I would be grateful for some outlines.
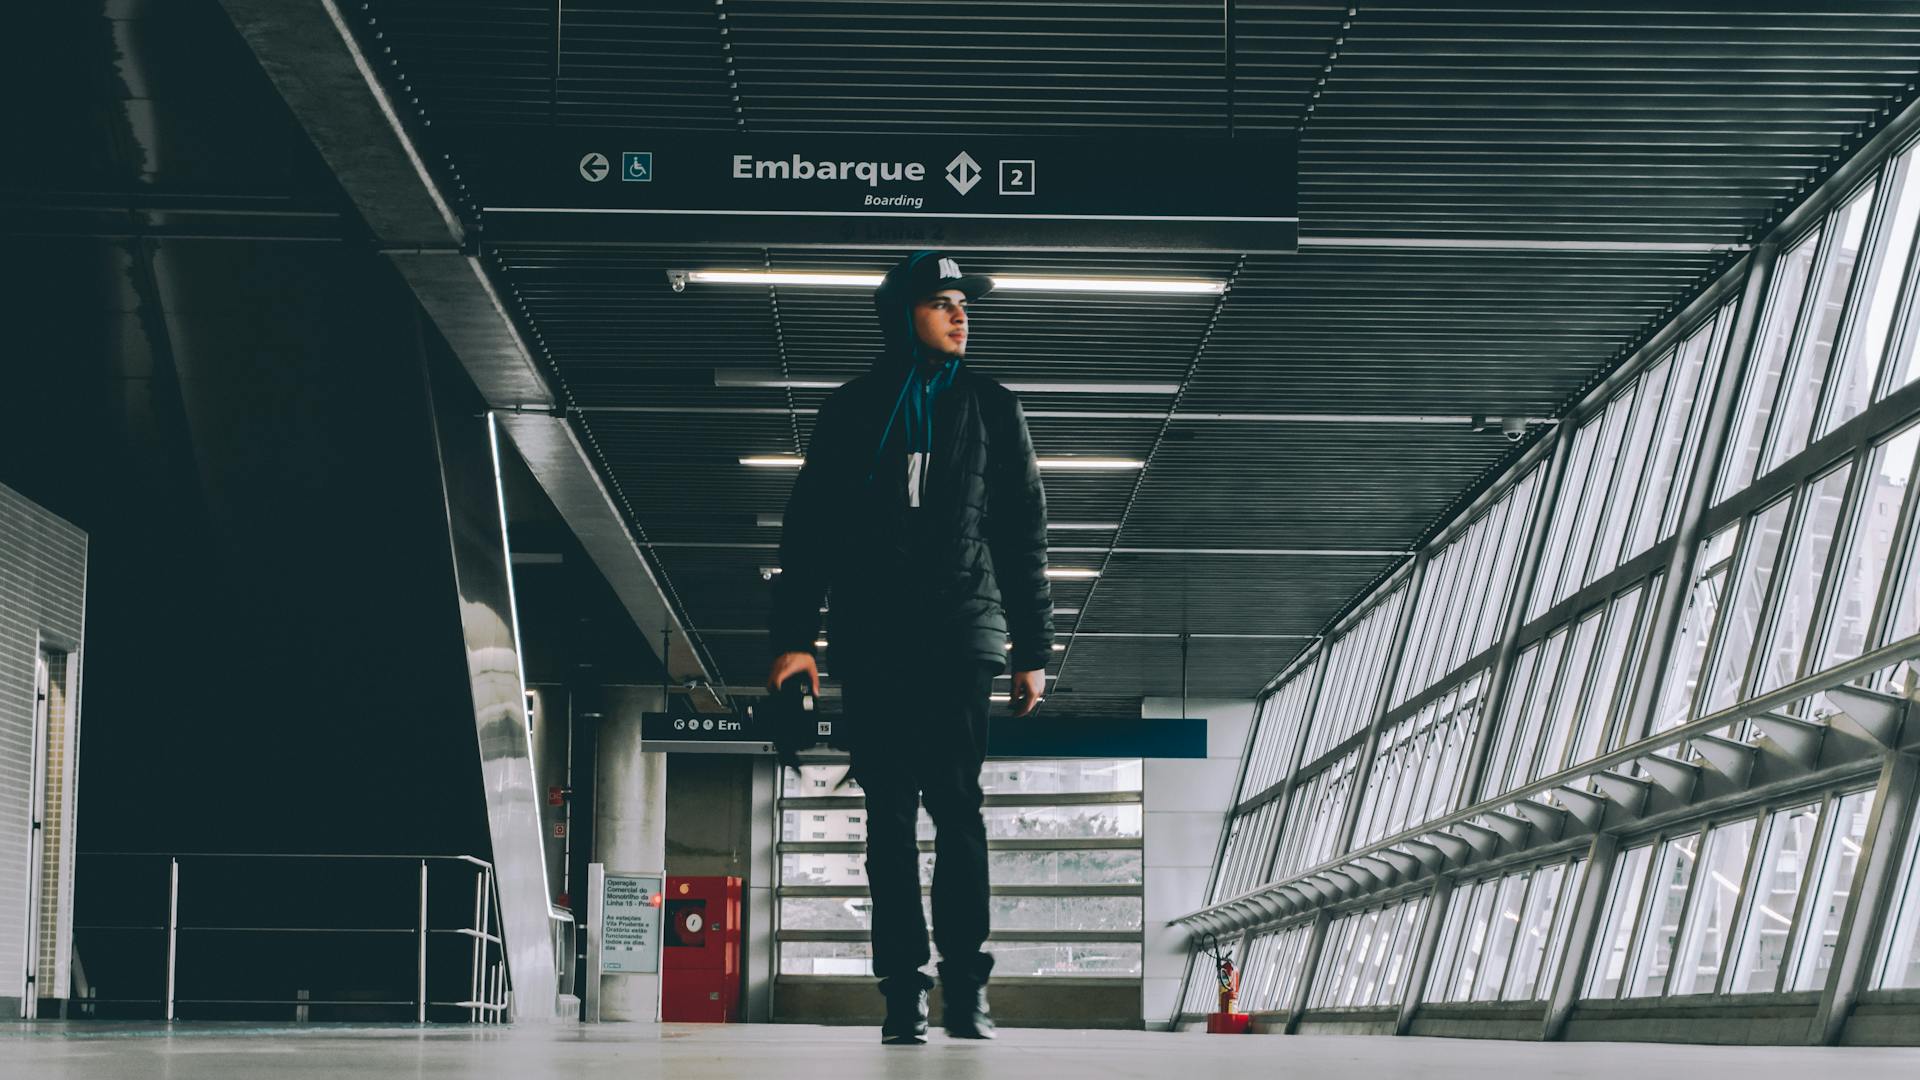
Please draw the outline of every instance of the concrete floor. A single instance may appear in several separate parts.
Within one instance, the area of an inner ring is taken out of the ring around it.
[[[1668,1046],[1655,1044],[1507,1043],[1470,1040],[1318,1036],[1215,1036],[1140,1032],[1009,1030],[994,1043],[960,1043],[936,1034],[926,1047],[882,1047],[871,1029],[784,1025],[717,1027],[686,1025],[537,1028],[391,1027],[311,1028],[202,1024],[161,1025],[97,1024],[0,1024],[0,1077],[53,1080],[253,1080],[257,1078],[512,1078],[518,1080],[661,1077],[676,1080],[765,1077],[781,1080],[856,1080],[900,1076],[917,1080],[1063,1080],[1067,1078],[1330,1077],[1341,1080],[1410,1076],[1426,1078],[1575,1077],[1638,1080],[1737,1076],[1744,1080],[1802,1080],[1844,1075],[1849,1080],[1920,1077],[1920,1050]]]

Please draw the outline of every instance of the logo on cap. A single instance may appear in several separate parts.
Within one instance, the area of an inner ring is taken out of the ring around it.
[[[938,274],[941,279],[947,279],[958,278],[962,276],[961,272],[956,260],[944,257],[939,260],[938,267]]]

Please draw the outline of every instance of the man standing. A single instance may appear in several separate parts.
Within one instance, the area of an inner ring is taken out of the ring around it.
[[[954,259],[921,251],[891,269],[874,296],[886,346],[869,373],[839,388],[819,411],[806,460],[788,503],[771,617],[771,690],[798,674],[819,688],[814,648],[822,599],[831,589],[830,632],[834,666],[843,683],[853,774],[865,793],[873,966],[886,1002],[883,1043],[923,1043],[927,1029],[928,935],[921,909],[916,807],[922,799],[937,829],[932,911],[948,1035],[969,1039],[994,1036],[984,991],[994,958],[981,950],[989,931],[988,857],[979,776],[986,749],[990,689],[995,675],[1010,667],[1015,716],[1025,717],[1041,702],[1052,637],[1044,494],[1024,415],[1014,394],[992,380],[964,369],[970,303],[992,289],[990,277],[963,275]]]

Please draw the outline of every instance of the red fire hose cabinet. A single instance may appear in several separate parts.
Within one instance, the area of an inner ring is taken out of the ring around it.
[[[742,947],[742,878],[726,876],[668,877],[665,901],[661,1016],[664,1021],[720,1023],[738,1021],[740,1014]]]

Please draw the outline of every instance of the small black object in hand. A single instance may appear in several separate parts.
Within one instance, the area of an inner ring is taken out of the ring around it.
[[[799,752],[813,749],[824,743],[834,744],[835,721],[820,714],[808,679],[804,676],[796,676],[789,679],[758,705],[756,719],[763,722],[772,739],[781,765],[799,768]]]

